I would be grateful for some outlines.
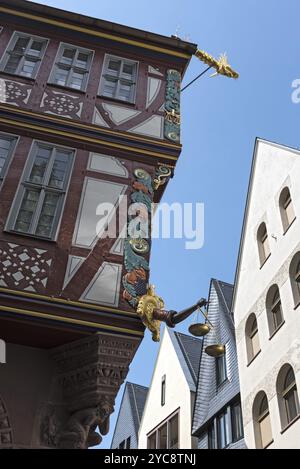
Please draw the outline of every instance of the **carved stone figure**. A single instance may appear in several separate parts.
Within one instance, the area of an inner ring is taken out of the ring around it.
[[[51,407],[48,412],[45,416],[41,423],[40,438],[43,445],[51,447],[56,447],[57,445],[57,437],[59,428],[58,421],[55,414],[55,408]]]
[[[106,435],[109,430],[109,418],[114,409],[112,403],[107,400],[97,406],[83,409],[77,411],[72,414],[67,423],[59,438],[59,447],[65,449],[86,449],[100,444],[102,440],[102,435]],[[99,433],[96,431],[99,426]]]

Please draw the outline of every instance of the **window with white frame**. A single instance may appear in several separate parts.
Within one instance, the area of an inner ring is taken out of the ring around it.
[[[208,449],[223,449],[228,447],[232,443],[234,443],[243,438],[243,426],[241,405],[240,400],[235,400],[222,409],[214,417],[210,422],[207,428],[207,443]]]
[[[17,232],[43,238],[53,239],[61,216],[64,200],[70,176],[74,154],[74,150],[40,142],[35,142],[31,151],[17,195],[11,215],[8,228]]]
[[[218,447],[219,449],[223,449],[228,446],[229,442],[230,442],[229,423],[229,419],[230,413],[229,415],[227,408],[223,413],[219,414],[217,418],[217,435]]]
[[[131,103],[135,101],[135,95],[138,63],[134,61],[107,55],[104,62],[102,75],[100,85],[100,96],[106,97],[120,100]]]
[[[1,62],[1,70],[7,73],[24,76],[31,78],[35,78],[36,76],[48,42],[48,39],[42,38],[37,36],[33,36],[23,33],[15,32],[8,46]]]
[[[50,83],[79,90],[84,91],[86,88],[91,65],[93,53],[93,51],[66,44],[60,44],[60,45],[50,79]]]
[[[179,449],[179,412],[177,412],[163,422],[157,429],[150,433],[147,437],[147,449]]]
[[[5,175],[12,155],[16,144],[17,138],[18,137],[8,135],[6,134],[0,134],[0,185],[1,185]]]

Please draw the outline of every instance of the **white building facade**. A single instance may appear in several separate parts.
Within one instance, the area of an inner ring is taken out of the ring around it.
[[[192,416],[196,390],[197,377],[202,347],[202,341],[187,335],[172,331],[165,328],[149,390],[139,431],[139,449],[186,449],[197,448],[197,439],[191,436]]]
[[[245,442],[249,449],[259,448],[286,449],[300,448],[299,392],[300,388],[300,182],[300,151],[258,139],[255,147],[238,262],[233,303],[236,332],[237,348],[244,427]]]

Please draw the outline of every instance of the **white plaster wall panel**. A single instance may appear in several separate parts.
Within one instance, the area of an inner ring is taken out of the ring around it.
[[[159,69],[156,68],[152,66],[148,66],[148,71],[149,73],[163,77],[164,76],[163,73],[160,72]]]
[[[179,423],[179,449],[190,449],[192,445],[191,430],[191,417],[192,413],[191,398],[191,393],[167,329],[165,328],[154,371],[150,388],[144,410],[139,432],[139,449],[147,449],[147,435],[150,432],[177,409],[180,408]],[[166,374],[166,390],[165,405],[161,407],[161,379]]]
[[[91,152],[89,156],[88,169],[95,171],[118,176],[128,178],[128,172],[126,168],[118,158],[110,156],[95,153]]]
[[[69,255],[68,257],[68,261],[66,271],[63,288],[63,290],[73,277],[79,268],[82,263],[85,259],[84,257]]]
[[[124,195],[128,186],[123,184],[114,183],[109,181],[104,181],[87,177],[85,181],[82,195],[74,234],[73,243],[74,245],[84,247],[91,248],[96,242],[103,235],[105,227],[103,226],[102,230],[98,231],[97,226],[101,219],[100,215],[97,215],[97,208],[100,204],[104,204],[108,203],[117,208],[120,196]],[[107,217],[107,221],[109,224],[114,214],[114,210],[111,210]]]
[[[117,238],[110,251],[110,253],[123,256],[124,252],[124,242],[126,237],[127,225],[126,225],[121,232],[119,237]]]
[[[102,105],[104,109],[108,114],[111,120],[117,125],[123,124],[124,123],[140,114],[142,112],[133,109],[124,107],[125,106],[120,106],[112,104],[110,104],[104,103],[106,104],[102,104]]]
[[[109,127],[109,126],[105,121],[96,107],[95,107],[93,115],[93,118],[92,123],[97,125],[105,127]]]
[[[300,250],[299,234],[300,230],[300,152],[278,145],[260,141],[257,146],[257,156],[255,165],[242,254],[234,308],[242,402],[245,422],[245,434],[246,444],[251,448],[255,447],[252,414],[252,406],[255,395],[261,388],[268,393],[270,412],[274,442],[269,448],[300,448],[299,431],[299,421],[293,424],[287,431],[282,432],[276,393],[276,379],[279,370],[284,363],[290,363],[295,371],[299,398],[300,396],[300,322],[299,307],[295,310],[289,275],[289,267],[294,254]],[[271,340],[268,324],[265,301],[268,290],[275,282],[279,287],[285,323]],[[252,311],[257,315],[261,352],[248,367],[245,340],[245,322]],[[287,183],[290,188],[296,219],[284,236],[278,201],[280,191]],[[258,225],[263,221],[267,223],[271,255],[264,266],[260,268],[257,248],[256,233]]]
[[[122,265],[107,262],[103,262],[103,263],[92,281],[83,294],[81,300],[97,304],[112,306],[118,307],[119,302],[119,298],[120,286],[122,270]]]
[[[148,108],[156,98],[158,96],[161,86],[161,80],[156,78],[148,77],[147,88],[146,108]]]
[[[156,138],[162,139],[163,137],[163,130],[164,120],[163,116],[154,115],[148,119],[129,130],[129,132],[145,135]]]

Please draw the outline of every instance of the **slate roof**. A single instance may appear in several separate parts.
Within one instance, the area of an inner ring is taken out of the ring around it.
[[[148,392],[148,388],[128,381],[125,386],[113,435],[111,444],[111,448],[117,448],[122,441],[130,436],[133,449],[137,449],[138,433],[143,412]]]
[[[147,396],[148,392],[148,388],[140,385],[129,382],[127,382],[128,391],[134,420],[137,431],[138,432]]]
[[[203,338],[203,348],[214,343],[219,343],[226,344],[226,356],[227,368],[229,379],[217,389],[216,383],[215,360],[204,353],[202,355],[199,371],[193,421],[193,434],[199,435],[208,422],[227,404],[240,393],[239,384],[234,325],[231,310],[233,291],[233,285],[212,278],[211,282],[209,295],[208,316],[214,327],[209,334]]]
[[[170,330],[168,330],[171,339],[187,381],[191,390],[195,392],[198,376],[200,361],[202,350],[202,339],[195,338],[192,336]]]
[[[230,323],[230,327],[234,327],[234,319],[232,311],[232,302],[233,298],[234,286],[233,285],[216,279],[212,279],[212,282],[217,290],[219,291],[219,299],[223,305],[228,314],[228,318],[226,319],[231,319]]]

